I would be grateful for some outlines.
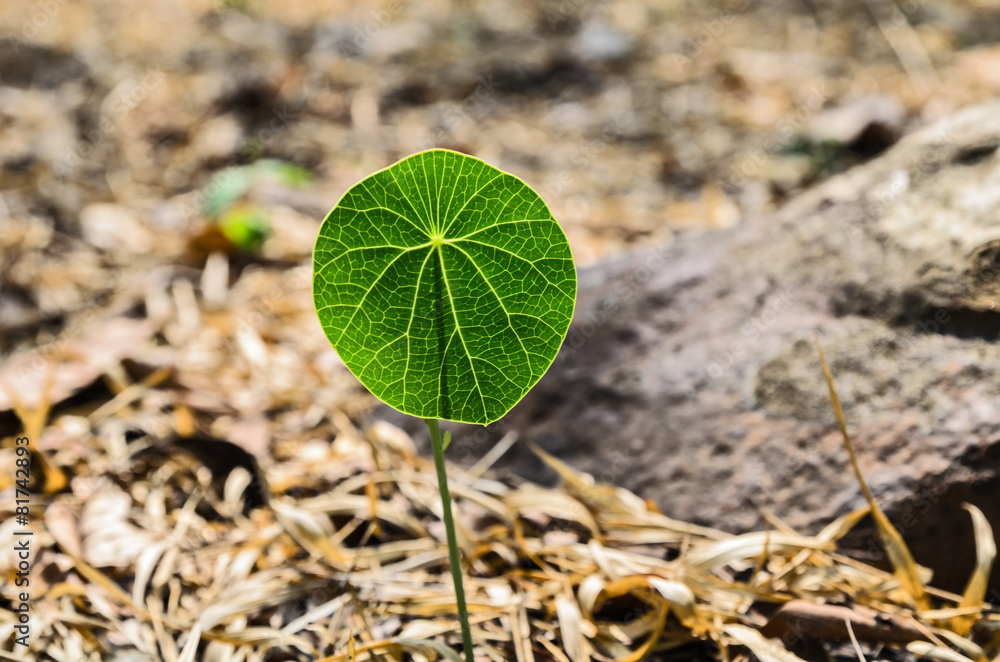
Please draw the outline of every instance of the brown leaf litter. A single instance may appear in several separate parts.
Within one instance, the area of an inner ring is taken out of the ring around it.
[[[76,313],[55,304],[44,315],[67,316],[62,333],[52,336],[41,319],[36,343],[26,343],[0,367],[0,466],[14,467],[14,434],[27,433],[34,453],[32,492],[31,649],[25,652],[9,644],[16,617],[0,602],[0,659],[240,662],[244,660],[456,660],[457,625],[434,470],[405,433],[383,422],[359,430],[373,404],[327,343],[315,319],[309,289],[309,232],[300,233],[259,260],[213,252],[194,266],[182,236],[160,243],[156,261],[126,265],[76,297],[95,296]],[[598,484],[538,449],[539,455],[563,477],[556,490],[490,474],[489,467],[515,439],[508,437],[471,469],[450,468],[476,645],[480,660],[557,661],[687,658],[794,662],[838,649],[852,634],[872,660],[923,657],[954,662],[998,662],[1000,617],[985,600],[994,553],[990,523],[972,506],[979,562],[962,596],[936,590],[888,527],[882,531],[896,561],[895,573],[866,565],[838,552],[837,543],[870,509],[850,513],[813,536],[800,535],[772,516],[773,529],[737,535],[670,519],[627,490]],[[0,472],[0,574],[4,601],[15,597],[13,472]],[[71,291],[64,281],[36,278],[52,267],[20,261],[20,279],[57,292]],[[16,250],[25,250],[36,223],[29,222]]]
[[[4,647],[0,659],[221,661],[264,660],[457,660],[458,631],[433,464],[417,454],[407,435],[384,422],[359,431],[344,412],[319,421],[300,409],[273,408],[278,392],[265,395],[277,457],[258,463],[235,443],[202,432],[183,438],[175,428],[204,426],[205,412],[189,404],[181,378],[140,390],[110,411],[101,405],[87,415],[62,414],[39,436],[38,417],[23,422],[52,463],[69,478],[68,488],[43,498],[48,474],[37,480],[31,577],[33,637],[29,653]],[[906,560],[894,575],[839,554],[836,542],[870,510],[851,512],[813,536],[800,535],[777,522],[775,529],[736,535],[669,519],[630,492],[603,484],[536,450],[564,479],[558,490],[493,477],[481,466],[470,472],[450,467],[477,656],[483,660],[638,660],[656,656],[799,662],[803,643],[865,642],[872,657],[885,656],[884,647],[899,647],[918,657],[953,662],[996,660],[1000,647],[1000,617],[985,601],[987,574],[995,556],[990,526],[973,506],[980,563],[962,597],[929,586],[927,571]],[[274,369],[281,352],[261,339],[257,349],[236,348],[250,373]],[[12,595],[14,520],[8,516],[0,527],[6,599]],[[15,623],[13,613],[0,609],[0,633],[7,640]],[[112,402],[141,383],[132,383],[112,397]],[[4,463],[14,456],[5,442]],[[1,507],[13,513],[13,498]]]

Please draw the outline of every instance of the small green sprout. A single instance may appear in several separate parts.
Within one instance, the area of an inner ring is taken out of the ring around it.
[[[312,175],[308,170],[296,165],[270,159],[262,159],[248,165],[229,168],[216,175],[203,191],[202,210],[206,216],[216,221],[221,232],[235,247],[244,252],[256,252],[271,233],[270,216],[264,207],[254,202],[252,193],[257,185],[269,182],[285,186],[300,187],[311,181]]]

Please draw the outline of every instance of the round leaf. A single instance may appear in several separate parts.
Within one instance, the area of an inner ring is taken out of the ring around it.
[[[523,181],[474,158],[451,151],[436,149],[415,154],[359,182],[347,192],[324,220],[314,250],[314,299],[319,319],[330,341],[352,373],[375,395],[395,409],[414,416],[483,424],[498,420],[526,394],[552,364],[569,327],[576,296],[576,273],[567,239],[542,199]]]

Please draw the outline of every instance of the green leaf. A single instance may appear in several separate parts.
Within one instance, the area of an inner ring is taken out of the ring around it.
[[[222,232],[235,246],[244,251],[250,252],[258,250],[271,232],[271,224],[266,210],[248,205],[238,205],[224,212],[219,221],[219,226]]]
[[[522,181],[479,160],[451,151],[436,149],[415,154],[359,182],[347,192],[324,220],[314,250],[314,300],[322,328],[347,366],[372,393],[391,406],[412,416],[485,424],[497,420],[510,410],[546,372],[557,354],[570,324],[576,296],[576,273],[567,239],[542,199]]]

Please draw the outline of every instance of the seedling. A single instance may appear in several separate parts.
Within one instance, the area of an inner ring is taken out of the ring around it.
[[[318,316],[327,337],[351,372],[378,398],[404,413],[424,419],[430,432],[466,660],[473,662],[472,644],[443,452],[449,440],[441,437],[439,419],[486,425],[501,418],[530,390],[552,364],[565,337],[573,312],[576,294],[576,272],[566,236],[541,198],[525,182],[480,160],[451,151],[436,149],[417,153],[371,175],[348,190],[324,220],[314,250],[313,296]]]
[[[309,182],[312,176],[310,172],[296,165],[269,159],[262,159],[249,165],[234,167],[223,171],[214,178],[202,193],[202,212],[209,218],[215,220],[222,234],[239,250],[251,253],[257,251],[271,233],[271,223],[267,209],[253,200],[253,191],[262,184],[269,182],[283,186],[300,187]]]

